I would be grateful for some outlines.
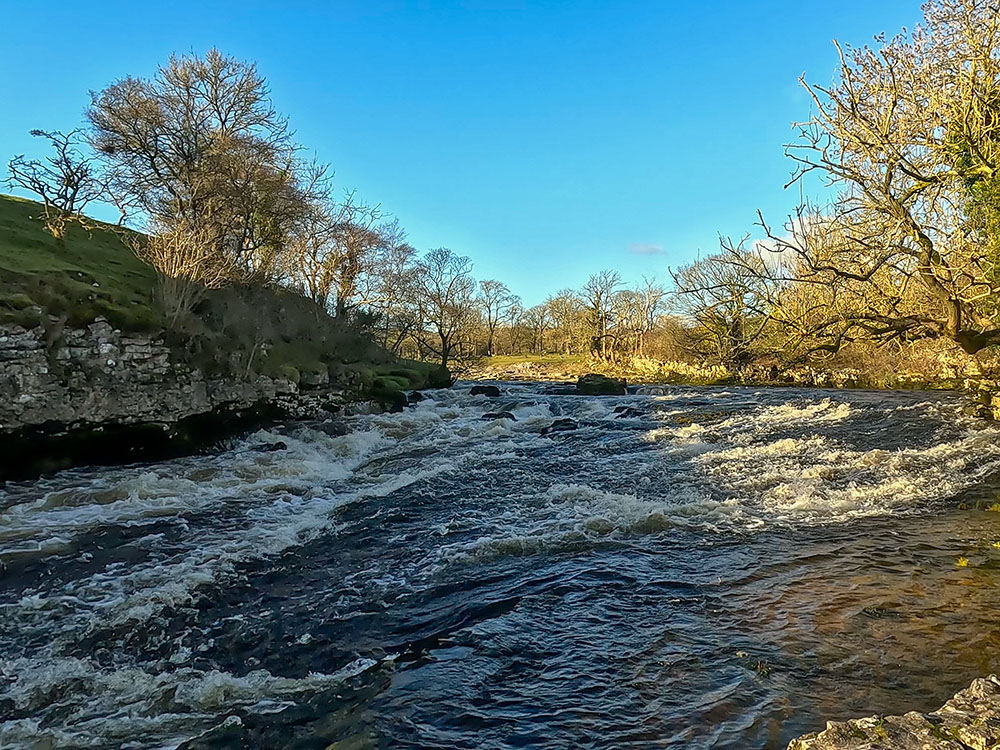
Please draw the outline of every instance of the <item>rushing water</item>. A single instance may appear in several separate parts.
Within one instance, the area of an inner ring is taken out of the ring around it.
[[[1000,668],[1000,514],[974,509],[995,502],[1000,472],[1000,430],[962,415],[959,396],[916,393],[674,388],[623,397],[579,397],[558,386],[505,384],[502,398],[471,397],[468,384],[436,393],[399,415],[359,415],[340,422],[259,433],[219,454],[128,468],[75,470],[0,490],[0,748],[51,748],[777,748],[829,718],[935,707],[971,679]],[[279,439],[288,449],[266,452],[257,448]],[[566,430],[544,432],[555,420],[569,418]],[[509,410],[517,421],[481,416]]]

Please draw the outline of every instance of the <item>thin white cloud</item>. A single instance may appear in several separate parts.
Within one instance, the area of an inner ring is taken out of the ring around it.
[[[641,255],[658,255],[663,253],[664,249],[662,245],[656,244],[638,242],[640,243],[632,243],[629,247],[630,252]]]

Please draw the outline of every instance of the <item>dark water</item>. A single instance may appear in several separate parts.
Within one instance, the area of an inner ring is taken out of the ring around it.
[[[341,436],[335,424],[258,434],[222,454],[133,468],[80,470],[0,489],[0,746],[15,748],[777,748],[830,718],[934,708],[975,677],[1000,669],[1000,514],[976,509],[997,501],[1000,431],[961,415],[958,396],[932,394],[671,388],[656,395],[588,398],[560,393],[558,386],[506,385],[501,399],[468,396],[468,386],[438,393],[404,414],[353,416]],[[577,429],[540,434],[559,417],[575,420]],[[288,450],[262,453],[252,447],[281,438]],[[480,419],[485,412],[505,410],[518,421]]]

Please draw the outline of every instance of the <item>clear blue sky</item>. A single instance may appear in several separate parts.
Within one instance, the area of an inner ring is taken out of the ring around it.
[[[718,234],[741,235],[752,226],[758,207],[777,223],[798,201],[797,190],[782,191],[791,167],[781,152],[793,121],[808,116],[809,103],[796,82],[801,73],[820,83],[832,80],[836,61],[831,39],[857,44],[919,20],[919,0],[895,0],[656,2],[494,0],[309,2],[180,0],[164,3],[0,0],[5,29],[0,46],[0,158],[33,150],[29,128],[69,129],[81,123],[89,92],[127,74],[148,75],[173,52],[203,52],[210,47],[257,62],[302,143],[334,166],[339,183],[398,216],[418,249],[446,246],[473,258],[478,278],[501,278],[530,305],[559,288],[580,286],[593,271],[616,267],[629,280],[645,274],[666,277],[666,268],[714,249]]]

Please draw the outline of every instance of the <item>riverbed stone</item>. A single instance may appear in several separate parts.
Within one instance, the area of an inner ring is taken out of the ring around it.
[[[1000,678],[992,675],[974,681],[969,688],[959,692],[941,708],[931,713],[910,712],[901,716],[870,717],[840,722],[829,722],[823,731],[802,736],[789,744],[788,750],[995,750],[1000,748]]]

